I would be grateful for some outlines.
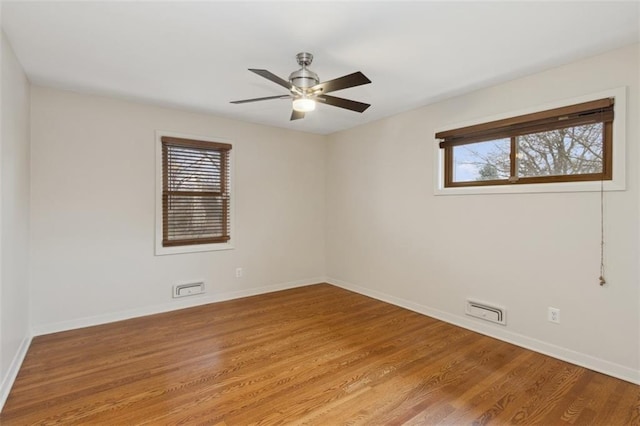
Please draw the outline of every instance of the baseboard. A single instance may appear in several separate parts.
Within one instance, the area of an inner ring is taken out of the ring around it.
[[[186,298],[176,299],[169,303],[139,308],[96,316],[80,318],[72,320],[53,323],[36,325],[32,326],[32,335],[36,336],[75,329],[98,325],[134,318],[198,306],[218,302],[252,296],[325,282],[327,277],[320,277],[263,286],[239,291],[198,295]]]
[[[7,372],[0,385],[0,412],[2,410],[17,376],[21,366],[25,358],[33,336],[27,335],[22,341],[11,363]]]
[[[624,380],[636,384],[640,384],[640,371],[585,354],[555,345],[501,328],[487,324],[481,324],[469,318],[449,313],[374,290],[369,289],[337,279],[327,278],[326,282],[333,285],[382,301],[449,323],[546,355],[583,367]]]

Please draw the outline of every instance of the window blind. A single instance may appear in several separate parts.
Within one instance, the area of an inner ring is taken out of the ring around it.
[[[229,168],[230,144],[194,140],[170,137],[162,137],[162,176],[163,246],[173,246],[227,242],[230,238],[230,215]]]
[[[439,145],[440,148],[445,148],[498,139],[524,135],[539,132],[548,131],[594,123],[612,123],[614,115],[613,108],[614,100],[610,98],[598,100],[539,112],[456,129],[449,130],[436,133],[435,137],[442,140]]]

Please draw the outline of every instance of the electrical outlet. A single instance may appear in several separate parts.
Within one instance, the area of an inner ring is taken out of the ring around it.
[[[236,268],[235,273],[236,278],[241,278],[243,275],[243,269],[241,267],[237,267],[239,268]]]
[[[548,307],[548,321],[555,323],[560,323],[560,309],[551,307]]]

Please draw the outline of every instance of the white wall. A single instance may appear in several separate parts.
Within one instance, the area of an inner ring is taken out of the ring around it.
[[[4,34],[0,32],[1,42],[1,94],[0,187],[1,200],[0,217],[0,389],[0,408],[8,395],[9,388],[16,375],[30,340],[28,275],[29,276],[29,209],[30,175],[29,142],[29,83]]]
[[[638,208],[638,115],[639,87],[638,46],[633,46],[448,100],[330,136],[327,156],[327,274],[333,282],[465,326],[640,383],[639,339]],[[608,286],[599,287],[599,192],[571,193],[434,196],[434,132],[446,126],[627,85],[627,191],[606,193],[606,257]],[[470,297],[507,306],[508,326],[495,325],[464,316],[464,301]],[[548,322],[546,318],[548,306],[561,308],[561,325]]]
[[[324,276],[324,186],[325,150],[324,137],[238,122],[217,117],[32,86],[32,245],[31,274],[32,324],[37,334],[264,291],[321,281]],[[155,168],[155,130],[223,138],[232,141],[235,160],[235,221],[234,250],[154,256]],[[178,282],[205,279],[207,295],[171,300],[171,286]],[[244,267],[244,276],[238,280],[235,276],[235,267]]]

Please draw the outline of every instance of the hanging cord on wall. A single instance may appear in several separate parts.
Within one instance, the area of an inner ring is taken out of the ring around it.
[[[601,180],[600,197],[600,218],[601,230],[600,253],[600,271],[599,282],[600,286],[604,286],[606,283],[605,276],[604,254],[605,238],[604,229],[604,180]]]

